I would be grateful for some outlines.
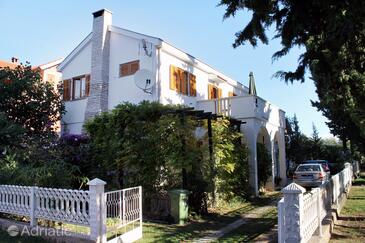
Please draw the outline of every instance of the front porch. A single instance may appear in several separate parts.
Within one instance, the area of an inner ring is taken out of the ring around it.
[[[255,95],[249,95],[245,96],[236,96],[232,97],[197,101],[197,109],[215,114],[232,117],[242,121],[241,130],[244,133],[246,142],[250,152],[249,158],[250,180],[250,184],[256,194],[258,194],[259,188],[258,178],[257,151],[257,143],[264,144],[272,159],[271,177],[264,188],[273,190],[275,187],[275,178],[280,178],[280,185],[286,185],[286,168],[285,145],[285,112],[274,105]]]

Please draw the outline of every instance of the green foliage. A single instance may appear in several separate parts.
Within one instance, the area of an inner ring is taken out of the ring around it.
[[[257,162],[258,178],[258,182],[260,187],[264,187],[271,175],[272,164],[272,160],[269,152],[265,146],[264,144],[258,143],[257,144]]]
[[[0,184],[31,185],[35,185],[45,187],[70,188],[79,185],[77,175],[78,167],[64,161],[57,143],[57,137],[44,139],[46,138],[33,136],[24,140],[21,147],[14,147],[10,149],[0,161]]]
[[[14,69],[4,68],[0,68],[0,178],[0,184],[34,185],[46,187],[77,187],[79,184],[79,170],[77,166],[64,160],[63,148],[59,144],[58,138],[53,129],[53,124],[59,120],[64,108],[60,96],[51,84],[42,81],[39,69],[35,70],[28,66],[19,65]]]
[[[50,83],[42,81],[39,68],[35,70],[28,66],[18,65],[15,69],[5,68],[0,68],[0,112],[4,112],[9,120],[23,127],[29,135],[30,134],[43,135],[52,132],[52,127],[56,122],[60,120],[61,115],[64,111],[64,106],[61,100],[61,96]]]
[[[365,22],[365,2],[361,0],[346,1],[334,0],[319,1],[315,0],[299,1],[280,1],[221,0],[220,5],[226,6],[225,18],[233,16],[240,10],[253,12],[251,19],[246,25],[243,30],[237,33],[235,42],[233,46],[237,47],[247,42],[256,47],[258,40],[268,45],[269,39],[267,35],[271,26],[275,26],[276,35],[273,37],[281,39],[282,49],[273,54],[273,59],[277,59],[287,54],[294,46],[305,47],[304,52],[299,56],[298,65],[295,71],[280,71],[275,75],[282,78],[287,82],[293,82],[297,80],[304,82],[305,73],[308,68],[312,75],[319,101],[311,103],[329,120],[328,125],[333,134],[340,137],[342,141],[350,140],[357,150],[365,152],[365,108],[364,104],[365,94],[365,34],[364,30]]]
[[[216,181],[218,194],[219,192],[225,200],[230,200],[236,197],[247,198],[249,191],[249,184],[248,180],[249,174],[248,169],[248,150],[245,144],[241,143],[243,138],[241,133],[234,129],[227,118],[222,118],[212,123],[213,133],[213,148],[215,159]]]
[[[137,105],[127,103],[121,104],[111,111],[97,116],[85,124],[85,128],[90,137],[90,157],[88,177],[98,177],[107,181],[109,187],[116,188],[143,185],[146,200],[156,194],[174,188],[184,188],[190,190],[189,203],[193,211],[201,214],[207,211],[207,193],[214,191],[214,181],[217,181],[220,192],[229,194],[229,197],[246,195],[247,179],[247,152],[244,146],[240,144],[241,136],[239,132],[234,132],[230,127],[229,121],[225,119],[213,122],[214,160],[210,159],[207,134],[200,137],[196,136],[197,127],[203,124],[190,116],[184,115],[179,111],[183,107],[170,105],[166,106],[155,102],[144,101]],[[206,131],[206,124],[201,128]]]
[[[301,163],[307,159],[309,159],[308,154],[310,151],[310,142],[308,138],[301,132],[299,126],[299,122],[295,114],[293,118],[287,118],[286,121],[287,132],[285,136],[286,148],[286,156],[287,160],[293,161],[297,164]]]
[[[313,123],[312,125],[313,131],[312,136],[310,139],[310,146],[311,155],[312,159],[319,159],[322,154],[323,146],[321,138],[320,138],[316,127]]]
[[[293,118],[287,118],[287,132],[285,136],[286,142],[286,155],[287,159],[295,163],[295,164],[299,164],[306,160],[313,159],[322,159],[327,160],[331,163],[334,163],[341,167],[343,163],[350,160],[350,158],[345,156],[341,145],[334,139],[323,139],[319,137],[317,130],[313,123],[313,130],[312,137],[309,138],[301,132],[299,127],[299,123],[295,115]]]
[[[0,153],[4,153],[2,152],[6,150],[6,148],[10,146],[14,146],[18,145],[21,140],[21,136],[24,132],[21,126],[13,123],[14,122],[9,121],[4,113],[0,113]]]
[[[91,138],[91,146],[92,156],[97,170],[95,171],[105,179],[109,178],[111,174],[115,175],[114,186],[121,187],[119,186],[143,185],[146,192],[155,192],[165,188],[165,184],[176,186],[183,186],[180,175],[182,168],[191,170],[192,164],[198,160],[194,152],[198,146],[192,132],[191,125],[191,121],[186,121],[183,125],[180,117],[171,114],[161,115],[171,107],[155,103],[143,102],[139,105],[135,105],[128,103],[118,105],[115,109],[108,113],[104,113],[85,124],[85,127]],[[184,149],[182,142],[183,138],[186,141]]]

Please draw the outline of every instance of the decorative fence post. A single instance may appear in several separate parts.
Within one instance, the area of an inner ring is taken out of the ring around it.
[[[32,188],[31,186],[30,199],[30,226],[33,227],[37,226],[37,218],[35,217],[36,203],[36,192],[38,187],[33,186]]]
[[[322,193],[321,188],[316,188],[317,198],[316,197],[317,203],[316,202],[317,210],[317,216],[318,230],[318,234],[321,238],[323,236],[322,229],[322,210],[321,205],[323,204],[322,199]]]
[[[285,225],[284,230],[285,232],[283,241],[289,243],[298,243],[303,242],[303,233],[301,229],[302,224],[304,215],[303,208],[304,203],[303,198],[303,194],[306,190],[302,187],[295,183],[291,183],[286,187],[281,190],[284,195],[284,205],[285,211],[284,209]]]
[[[104,243],[107,241],[106,232],[106,205],[104,193],[104,187],[107,183],[97,178],[96,178],[88,182],[89,188],[90,200],[89,204],[90,226],[90,239],[98,243]]]
[[[278,241],[279,243],[283,243],[285,238],[285,217],[284,198],[282,198],[278,203]]]

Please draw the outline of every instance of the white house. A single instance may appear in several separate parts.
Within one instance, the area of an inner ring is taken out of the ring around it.
[[[84,121],[98,113],[109,110],[122,102],[138,103],[143,100],[157,101],[163,104],[182,104],[209,112],[231,116],[242,121],[241,130],[245,135],[250,152],[250,165],[251,177],[250,182],[256,192],[258,192],[256,142],[264,143],[272,154],[273,162],[273,177],[282,177],[285,184],[286,172],[284,135],[285,125],[285,113],[277,107],[257,96],[249,95],[247,87],[221,73],[205,63],[184,52],[159,38],[138,33],[112,25],[112,13],[104,9],[93,13],[93,26],[92,31],[62,62],[57,69],[62,72],[64,83],[64,98],[66,106],[66,113],[62,119],[62,133],[81,133]]]

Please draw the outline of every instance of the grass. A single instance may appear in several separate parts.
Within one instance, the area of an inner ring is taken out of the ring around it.
[[[210,210],[210,214],[206,216],[197,219],[193,219],[184,226],[150,223],[143,223],[143,239],[137,242],[143,243],[156,242],[184,242],[203,237],[215,230],[222,228],[236,220],[242,217],[241,215],[246,214],[250,211],[258,207],[270,204],[273,200],[280,195],[277,193],[273,193],[262,197],[251,202],[242,202],[236,201],[224,204]],[[271,212],[259,219],[251,219],[245,227],[249,231],[234,231],[231,235],[223,240],[227,242],[238,242],[234,239],[252,239],[264,232],[270,230],[272,226],[276,224],[276,211]]]
[[[259,198],[249,202],[233,201],[229,203],[225,203],[209,210],[209,214],[203,217],[192,217],[187,224],[182,226],[178,225],[171,225],[148,222],[143,222],[143,239],[139,240],[138,243],[159,242],[184,242],[203,237],[215,230],[222,228],[238,219],[243,215],[258,207],[268,205],[280,196],[278,192],[267,194]],[[241,240],[252,239],[258,235],[270,229],[276,223],[276,210],[257,219],[253,219],[246,225],[244,230],[238,229],[223,239],[227,242],[236,242]],[[0,242],[5,243],[16,242],[23,243],[47,242],[40,238],[18,237],[10,237],[6,231],[0,231]],[[62,228],[73,232],[84,233],[88,233],[88,227],[71,225],[72,224],[63,224]],[[112,238],[129,229],[121,229],[116,232],[108,231],[108,239]],[[108,218],[107,225],[112,226],[115,222]],[[57,224],[55,228],[61,228]]]
[[[341,211],[341,216],[365,216],[365,187],[363,186],[352,186],[351,190],[345,205]]]
[[[331,235],[330,243],[348,243],[352,242],[356,243],[365,242],[365,221],[349,221],[339,220],[336,224],[333,231]]]
[[[257,237],[263,233],[264,233],[270,230],[277,222],[277,211],[278,210],[274,209],[268,212],[267,212],[259,218],[255,218],[249,219],[247,223],[230,232],[220,239],[219,242],[251,242]]]
[[[138,242],[178,242],[190,240],[202,237],[214,230],[217,230],[225,226],[235,220],[239,218],[241,214],[246,213],[256,208],[250,203],[244,202],[240,203],[236,202],[231,207],[227,204],[214,209],[209,215],[200,218],[192,219],[185,225],[182,226],[178,225],[173,225],[150,223],[143,223],[143,239]]]
[[[343,220],[339,220],[336,224],[332,233],[330,243],[365,242],[365,220],[360,219],[365,216],[365,177],[363,172],[360,177],[354,181],[349,195],[345,205],[341,211],[341,216]]]

